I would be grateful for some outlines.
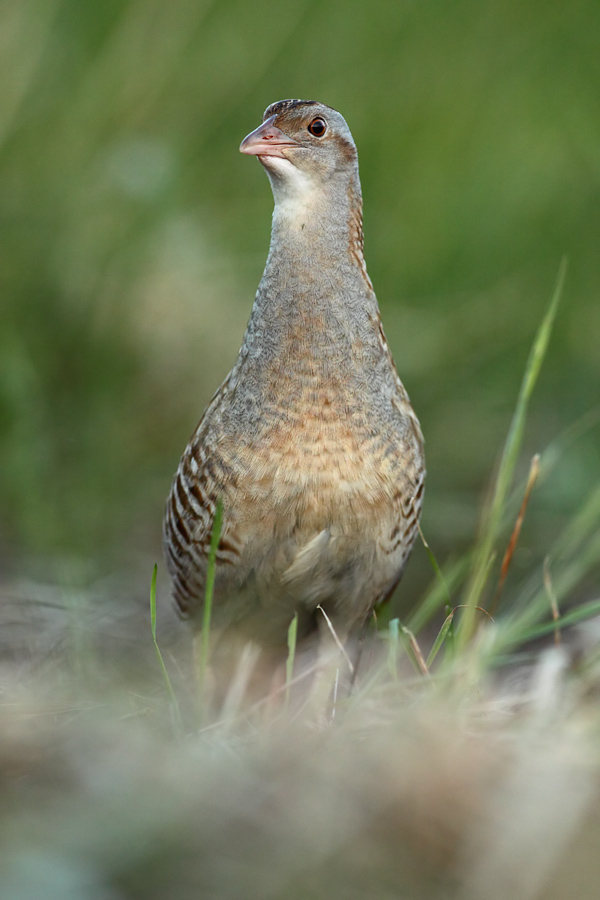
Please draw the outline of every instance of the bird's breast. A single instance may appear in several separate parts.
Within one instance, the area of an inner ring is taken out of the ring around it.
[[[269,509],[296,515],[311,520],[311,527],[320,529],[335,519],[351,521],[379,512],[394,492],[394,457],[401,452],[400,442],[373,425],[369,410],[334,382],[316,378],[306,378],[302,384],[295,378],[291,391],[285,391],[285,378],[280,382],[276,397],[267,398],[259,411],[251,439],[223,441],[219,452],[226,454],[241,474],[240,481],[246,485],[250,501],[261,507],[265,500]]]

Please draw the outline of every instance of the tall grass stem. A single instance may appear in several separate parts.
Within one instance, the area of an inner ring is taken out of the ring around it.
[[[490,503],[484,514],[478,545],[475,551],[472,568],[465,595],[465,612],[462,618],[458,641],[461,646],[469,641],[473,633],[475,620],[475,607],[481,604],[481,600],[490,568],[490,563],[504,512],[507,494],[512,481],[522,441],[528,406],[535,385],[547,350],[560,299],[562,295],[567,269],[567,260],[563,259],[560,265],[555,289],[530,351],[518,398],[501,457]]]

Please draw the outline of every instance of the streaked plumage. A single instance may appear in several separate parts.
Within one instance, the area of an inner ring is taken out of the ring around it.
[[[289,622],[298,611],[301,635],[315,628],[317,604],[323,605],[342,636],[359,626],[397,584],[415,538],[421,506],[425,471],[420,427],[395,367],[383,333],[376,298],[364,264],[361,197],[356,149],[346,122],[338,112],[317,102],[293,100],[272,104],[265,112],[262,125],[242,142],[241,152],[258,155],[270,179],[275,201],[270,251],[238,359],[205,412],[181,459],[167,504],[164,529],[166,559],[173,579],[175,600],[182,613],[200,622],[212,523],[218,497],[223,502],[223,527],[218,551],[213,620],[217,628],[233,628],[265,645],[284,645]]]

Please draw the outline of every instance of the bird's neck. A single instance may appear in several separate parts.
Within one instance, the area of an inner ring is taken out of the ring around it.
[[[378,305],[364,265],[362,249],[362,205],[358,182],[332,198],[324,191],[302,204],[276,200],[270,249],[264,273],[259,285],[238,363],[244,371],[247,384],[256,379],[264,398],[276,386],[278,394],[285,392],[285,384],[296,385],[300,373],[309,380],[315,376],[320,383],[348,382],[367,365],[373,365],[383,354]]]
[[[239,357],[230,379],[230,388],[241,382],[260,399],[262,409],[280,407],[284,396],[290,411],[296,408],[304,395],[298,386],[308,389],[312,403],[339,403],[345,410],[371,389],[370,384],[396,378],[382,334],[377,301],[364,266],[362,247],[362,204],[358,182],[332,198],[324,190],[317,198],[303,204],[294,204],[276,199],[270,250],[264,273],[259,286]],[[237,419],[247,417],[249,428],[255,426],[254,413],[241,405],[235,409]]]
[[[363,252],[362,199],[357,173],[352,179],[338,182],[333,178],[326,186],[286,192],[274,186],[275,203],[270,249],[263,278],[259,290],[286,294],[286,300],[292,301],[291,293],[300,304],[305,296],[313,310],[322,292],[319,288],[329,287],[328,296],[330,301],[336,302],[337,288],[372,294],[372,286],[367,275]]]

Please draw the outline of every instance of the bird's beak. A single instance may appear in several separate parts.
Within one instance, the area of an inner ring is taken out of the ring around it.
[[[273,115],[252,132],[245,137],[240,146],[240,152],[250,155],[277,157],[287,159],[283,151],[287,148],[298,147],[298,143],[293,140],[273,124],[276,116]]]

